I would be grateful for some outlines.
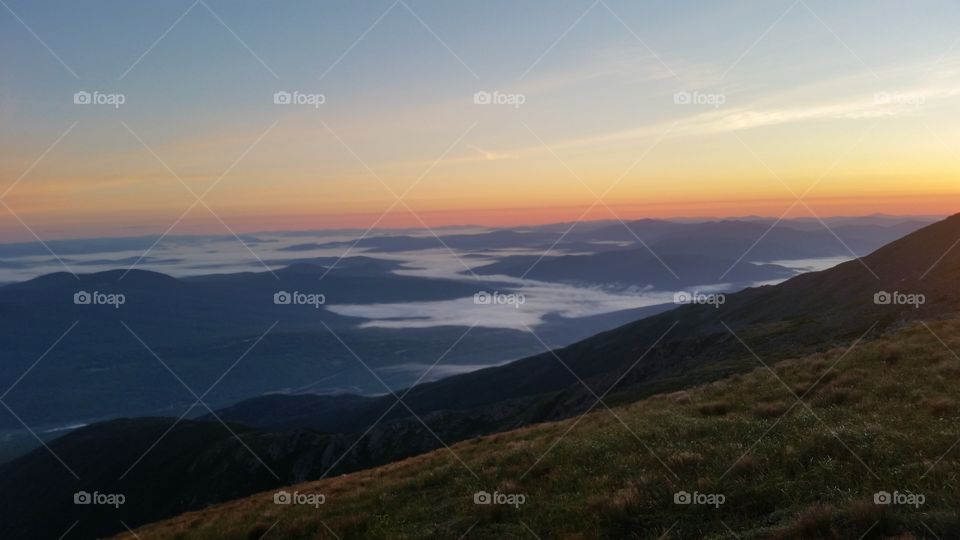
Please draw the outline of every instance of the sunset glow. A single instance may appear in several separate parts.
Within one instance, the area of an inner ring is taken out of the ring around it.
[[[17,6],[19,16],[43,40],[42,44],[13,16],[0,18],[4,71],[0,84],[0,174],[7,208],[0,219],[2,240],[161,233],[171,227],[179,233],[293,229],[535,224],[553,221],[655,217],[826,216],[876,213],[944,215],[960,207],[960,130],[960,51],[955,46],[955,20],[911,10],[899,3],[870,4],[870,29],[849,15],[866,11],[853,5],[769,3],[726,6],[698,3],[694,20],[681,16],[688,8],[659,6],[656,23],[631,3],[614,2],[585,11],[589,2],[540,12],[498,2],[474,6],[471,17],[438,3],[413,12],[390,2],[347,4],[334,16],[311,3],[286,3],[283,9],[247,6],[216,15],[198,5],[177,22],[189,3],[170,2],[143,9],[73,6],[41,16],[29,2]],[[72,96],[81,91],[123,94],[123,104],[78,106]],[[275,92],[323,96],[322,103],[277,105]],[[303,11],[281,40],[272,39],[270,20],[289,19],[288,10]],[[85,19],[112,20],[114,25],[77,24]],[[491,104],[476,103],[477,93],[493,95]],[[900,45],[882,42],[895,33]]]

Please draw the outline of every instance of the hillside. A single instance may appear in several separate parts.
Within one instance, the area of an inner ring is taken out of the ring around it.
[[[955,482],[960,466],[954,446],[960,434],[960,359],[946,347],[960,352],[960,320],[912,324],[873,341],[777,363],[769,370],[758,361],[754,371],[688,390],[658,396],[618,408],[472,440],[380,468],[290,487],[286,491],[326,496],[321,506],[275,505],[271,491],[139,529],[137,539],[248,539],[262,536],[287,539],[510,538],[730,538],[732,532],[741,538],[953,538],[959,526],[960,487]],[[474,493],[481,490],[526,496],[520,506],[474,504]],[[720,507],[674,504],[674,493],[723,494]],[[874,494],[883,491],[924,496],[920,506],[874,504]]]
[[[0,467],[0,518],[13,530],[27,530],[52,508],[44,493],[108,487],[139,494],[120,510],[125,523],[135,526],[266,489],[382,465],[471,438],[577,416],[595,407],[597,394],[613,407],[755,369],[757,360],[738,338],[745,340],[756,354],[770,362],[822,352],[920,320],[954,318],[960,310],[960,250],[949,250],[960,236],[960,214],[924,228],[869,255],[825,271],[801,275],[779,285],[749,289],[728,296],[723,306],[688,305],[608,331],[570,346],[500,366],[420,385],[402,393],[403,406],[391,395],[373,399],[278,397],[239,405],[224,411],[224,420],[237,425],[238,438],[217,421],[175,425],[174,419],[138,419],[80,429],[50,445],[68,463],[75,464],[83,482],[72,479],[44,448]],[[927,300],[919,305],[875,305],[873,296],[881,291],[925,294]],[[118,522],[98,514],[78,524],[89,535],[119,532]],[[195,430],[204,431],[207,444],[194,447],[185,458],[179,440]],[[44,522],[51,528],[72,523],[68,516],[84,515],[64,502],[55,520]],[[148,455],[122,483],[118,481],[138,451]],[[16,490],[21,478],[42,479],[43,489]],[[147,442],[164,421],[171,433],[153,447]],[[155,468],[166,478],[180,479],[149,490]],[[138,434],[121,450],[111,444],[131,433]]]
[[[777,358],[806,353],[858,338],[873,326],[880,329],[912,319],[949,316],[960,311],[960,249],[949,249],[960,236],[960,214],[924,228],[879,249],[860,261],[850,261],[825,271],[803,274],[778,285],[752,288],[730,295],[719,309],[709,305],[689,305],[637,321],[565,347],[504,365],[448,378],[413,388],[403,399],[418,414],[442,411],[475,409],[538,396],[532,421],[556,419],[582,412],[589,395],[579,381],[583,380],[597,393],[611,390],[612,398],[626,401],[733,373],[753,365],[753,360],[726,328],[756,339],[756,352]],[[298,416],[303,426],[324,431],[339,431],[347,426],[367,426],[385,413],[395,400],[388,396],[333,415]],[[919,306],[875,305],[874,295],[881,291],[925,294],[926,302]],[[264,407],[257,415],[232,415],[231,420],[267,428],[285,422],[283,415]],[[403,408],[393,408],[385,418],[399,418],[409,414]]]
[[[170,415],[194,402],[177,380],[167,376],[138,338],[142,339],[193,389],[209,388],[257,338],[276,323],[230,377],[218,384],[206,401],[216,408],[265,393],[281,391],[380,394],[384,389],[322,325],[329,326],[375,369],[405,364],[429,365],[460,337],[464,328],[446,327],[393,329],[360,327],[365,319],[339,314],[332,306],[463,300],[468,303],[477,289],[506,291],[514,288],[493,276],[481,283],[395,274],[401,264],[359,255],[339,260],[330,257],[286,260],[275,276],[261,271],[176,278],[149,271],[105,271],[74,277],[61,272],[0,288],[0,314],[8,324],[0,328],[0,346],[9,356],[0,366],[0,378],[12,385],[52,343],[63,337],[47,358],[4,399],[30,427],[41,430],[124,416]],[[694,225],[654,221],[635,224],[639,235],[649,240],[664,239],[671,268],[684,278],[680,282],[643,248],[546,258],[537,268],[567,267],[554,278],[589,282],[642,284],[661,283],[668,291],[716,281],[761,233],[767,225],[728,222]],[[490,364],[530,356],[543,350],[540,338],[555,349],[644,316],[657,306],[642,310],[571,319],[554,316],[538,327],[536,338],[520,330],[475,327],[456,350],[446,357],[458,364]],[[492,383],[478,378],[459,379],[420,398],[421,388],[409,396],[417,412],[488,405],[504,399],[558,391],[576,382],[549,354],[536,360],[543,377],[516,377],[505,371],[494,372]],[[361,429],[376,420],[391,403],[382,401],[343,415],[320,415],[299,425],[328,432]],[[744,259],[724,279],[741,283],[785,278],[792,272],[780,266],[751,264]],[[323,292],[327,303],[321,307],[274,305],[273,296],[278,290]],[[124,294],[123,308],[73,304],[73,295],[79,290]],[[722,255],[677,255],[683,233],[728,248]],[[776,229],[770,233],[796,257],[806,252],[800,246],[816,245],[809,233]],[[512,245],[528,235],[504,232],[456,237],[465,249],[486,239],[494,245]],[[415,372],[383,371],[381,377],[396,390],[417,379]],[[653,326],[620,333],[636,343],[657,338]],[[0,428],[21,429],[21,421],[0,409]],[[268,409],[263,416],[278,419],[275,424],[255,423],[270,429],[292,425]],[[866,236],[892,238],[892,232],[875,228]],[[502,378],[536,383],[512,389]],[[594,354],[589,350],[575,363],[592,365]],[[514,270],[525,272],[534,261],[524,259]],[[578,412],[562,406],[551,418]],[[613,364],[621,362],[621,352],[634,354],[624,348],[614,354]],[[456,401],[463,396],[478,398],[462,404]],[[824,241],[825,230],[812,237]],[[327,276],[325,267],[337,263]],[[737,240],[732,247],[720,241]],[[612,366],[596,364],[603,372]]]

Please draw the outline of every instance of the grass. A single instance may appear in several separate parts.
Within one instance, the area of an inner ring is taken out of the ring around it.
[[[587,416],[469,440],[444,449],[371,470],[291,487],[302,493],[324,493],[327,501],[320,507],[273,504],[273,493],[260,494],[136,530],[139,539],[443,539],[556,538],[560,539],[731,538],[949,538],[960,529],[960,466],[958,462],[960,431],[960,361],[921,323],[860,345],[844,356],[845,348],[780,363],[754,371],[683,391],[660,395],[608,411],[602,407]],[[520,506],[474,504],[475,491],[523,494],[527,500]],[[924,494],[923,506],[873,504],[877,491]],[[725,501],[720,507],[674,504],[674,493],[723,494]],[[960,321],[942,321],[929,327],[952,348],[960,352]],[[804,396],[800,405],[791,392]]]

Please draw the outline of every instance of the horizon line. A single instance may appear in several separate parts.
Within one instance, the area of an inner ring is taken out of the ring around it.
[[[783,217],[768,215],[747,214],[728,217],[683,215],[668,217],[647,217],[623,219],[616,218],[551,221],[539,224],[529,223],[522,223],[510,225],[487,225],[475,223],[411,227],[359,227],[274,228],[240,232],[235,234],[242,236],[249,236],[286,233],[359,233],[388,232],[408,233],[412,231],[422,232],[429,235],[431,231],[446,231],[462,229],[482,229],[486,231],[528,229],[540,229],[552,226],[561,226],[573,224],[624,223],[647,221],[703,223],[714,222],[759,221],[790,222],[841,219],[890,218],[943,220],[958,213],[915,214],[911,213],[899,214],[876,212],[865,214],[855,214],[843,213],[830,215]],[[164,235],[160,232],[144,234],[118,234],[98,236],[59,237],[50,239],[0,241],[0,246],[41,244],[45,242],[74,242],[94,240],[104,240],[165,237],[169,239],[174,238],[231,238],[235,235],[226,231],[222,233],[185,233]]]

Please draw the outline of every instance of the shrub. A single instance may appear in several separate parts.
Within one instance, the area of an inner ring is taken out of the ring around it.
[[[790,409],[788,404],[781,402],[766,402],[764,403],[759,403],[754,407],[753,412],[757,417],[764,418],[778,418],[784,414]]]
[[[699,405],[698,409],[701,414],[705,416],[722,416],[727,414],[732,408],[730,403],[725,401],[711,401]]]
[[[919,405],[923,408],[938,416],[943,416],[955,410],[956,408],[956,402],[952,399],[945,397],[938,397],[934,398],[926,398],[920,401]]]

